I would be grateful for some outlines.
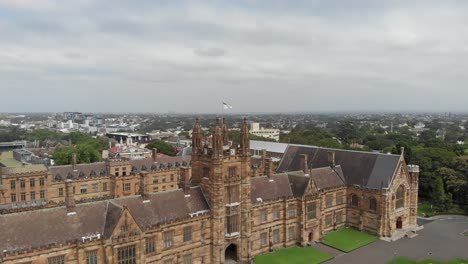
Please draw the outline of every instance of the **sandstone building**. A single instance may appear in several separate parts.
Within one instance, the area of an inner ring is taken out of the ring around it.
[[[406,166],[403,156],[328,149],[290,144],[275,173],[271,170],[271,161],[267,158],[262,162],[263,176],[253,176],[250,156],[248,124],[245,120],[241,132],[241,144],[230,144],[227,123],[217,124],[210,141],[205,140],[197,119],[193,131],[191,166],[180,170],[180,188],[153,193],[149,185],[149,178],[142,174],[138,186],[138,195],[123,196],[107,200],[76,204],[72,186],[76,179],[70,179],[69,187],[65,184],[65,206],[0,215],[0,258],[5,263],[116,263],[120,264],[137,263],[224,263],[229,260],[247,264],[257,255],[293,245],[305,246],[313,241],[319,241],[325,233],[348,225],[384,237],[391,237],[402,230],[416,226],[416,219],[418,184],[418,166]]]

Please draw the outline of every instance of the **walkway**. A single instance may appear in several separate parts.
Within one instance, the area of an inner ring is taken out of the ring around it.
[[[468,229],[468,217],[464,216],[439,216],[431,221],[425,220],[424,228],[418,232],[418,236],[411,239],[407,238],[403,238],[394,242],[387,242],[380,240],[351,252],[346,254],[338,254],[331,252],[329,248],[319,249],[336,257],[325,264],[351,264],[374,263],[372,264],[386,263],[397,256],[401,256],[416,260],[421,260],[427,258],[431,258],[437,260],[447,261],[459,258],[468,258],[468,237],[463,235],[463,231]],[[316,247],[323,247],[327,246],[318,243]]]

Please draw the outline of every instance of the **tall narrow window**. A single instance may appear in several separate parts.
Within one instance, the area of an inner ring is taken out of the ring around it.
[[[262,247],[267,245],[267,233],[265,232],[263,233],[261,233],[260,236],[260,246],[262,246]]]
[[[355,194],[354,193],[351,197],[351,207],[357,208],[359,204],[359,199],[357,195]]]
[[[20,180],[20,188],[25,188],[26,185],[25,180]]]
[[[369,200],[369,209],[375,211],[377,208],[377,203],[375,198],[373,197],[372,196]]]
[[[14,194],[13,192],[10,196],[11,198],[11,202],[14,203],[17,201],[16,196],[15,192]]]
[[[130,246],[128,246],[121,248],[118,249],[118,264],[136,264],[136,249],[134,245]]]
[[[328,207],[332,207],[333,200],[333,196],[332,194],[328,194],[325,199],[326,201],[326,205],[327,209]]]
[[[276,220],[280,219],[280,209],[278,208],[274,208],[273,211],[273,216],[274,220]]]
[[[173,245],[173,231],[167,231],[169,232],[165,232],[163,236],[164,238],[164,246],[167,250],[167,248],[171,248]]]
[[[45,199],[45,191],[40,191],[40,199],[43,200]]]
[[[192,239],[192,228],[190,225],[189,227],[185,227],[183,230],[183,241],[186,242],[191,241]]]
[[[30,199],[31,201],[35,201],[36,200],[35,197],[35,192],[30,192]]]
[[[184,255],[183,260],[183,264],[192,264],[192,254],[186,254],[188,255]]]
[[[295,228],[293,227],[289,227],[288,230],[288,239],[291,240],[295,239]]]
[[[260,211],[260,223],[263,223],[267,222],[267,211],[264,209]]]
[[[30,187],[35,187],[35,179],[30,179]]]
[[[226,216],[226,232],[227,234],[231,234],[238,233],[238,215],[229,215],[231,216]]]
[[[325,218],[325,225],[328,227],[332,225],[332,217],[331,215],[327,215]]]
[[[274,231],[273,229],[273,243],[278,243],[280,239],[279,238],[279,229],[275,229]]]
[[[15,190],[16,188],[16,181],[15,180],[11,180],[10,183],[10,188],[11,190]]]
[[[145,253],[148,254],[154,253],[156,248],[155,245],[155,238],[153,237],[148,237],[150,238],[145,238]]]
[[[45,185],[45,181],[44,178],[39,178],[39,184],[40,186],[44,186]]]
[[[338,192],[337,194],[336,192],[336,204],[339,205],[343,204],[343,194],[342,192]]]
[[[235,203],[239,201],[238,196],[239,198],[238,186],[227,186],[226,189],[225,200],[226,198],[226,204],[231,204]]]
[[[60,197],[64,196],[64,189],[63,188],[59,188],[58,190],[59,196]]]
[[[290,218],[295,217],[295,210],[294,206],[289,206],[288,211],[288,215]]]
[[[337,213],[336,211],[335,217],[335,221],[337,224],[341,224],[343,221],[343,213],[342,211],[338,211]]]
[[[65,264],[65,255],[60,255],[62,256],[58,256],[50,257],[48,259],[48,264]]]
[[[98,264],[98,254],[97,250],[92,250],[94,251],[87,251],[86,254],[86,264]]]
[[[402,185],[398,187],[396,194],[396,209],[401,208],[403,208],[405,206],[404,195],[405,191],[403,185]]]
[[[316,217],[316,204],[315,202],[313,203],[308,204],[307,209],[307,216],[309,220],[311,219],[315,219]]]
[[[233,177],[236,176],[236,167],[229,167],[228,171],[229,175],[229,177]]]

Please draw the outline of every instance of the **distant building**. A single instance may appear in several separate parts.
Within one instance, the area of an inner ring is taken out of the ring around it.
[[[142,143],[151,141],[151,137],[149,135],[134,133],[119,132],[115,132],[113,133],[108,133],[107,132],[106,137],[114,139],[118,142],[123,143],[130,145],[134,143]]]
[[[191,167],[173,165],[170,171],[161,169],[160,164],[149,161],[119,161],[70,166],[9,168],[2,170],[2,201],[11,204],[11,199],[50,201],[65,205],[60,207],[0,215],[0,224],[3,228],[0,241],[0,262],[5,264],[22,263],[85,263],[146,263],[204,263],[209,264],[232,263],[251,264],[255,256],[295,245],[307,246],[321,240],[326,233],[347,226],[376,234],[386,240],[396,239],[417,228],[417,205],[419,167],[406,164],[403,156],[321,148],[289,144],[275,174],[271,172],[270,161],[266,163],[264,175],[253,177],[248,126],[245,120],[242,127],[240,144],[229,144],[229,129],[225,123],[216,125],[210,141],[204,138],[198,119],[193,129]],[[76,198],[91,200],[93,196],[119,198],[74,205]],[[164,192],[149,193],[158,188],[168,185]],[[41,191],[39,200],[35,195]],[[170,174],[174,176],[168,184]],[[35,194],[31,200],[30,192]]]
[[[261,127],[259,123],[254,122],[254,123],[251,124],[251,128],[250,133],[251,134],[262,137],[273,139],[276,141],[279,141],[280,134],[280,130],[278,129],[269,129]]]

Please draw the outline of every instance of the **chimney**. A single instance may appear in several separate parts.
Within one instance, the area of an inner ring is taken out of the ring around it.
[[[190,196],[190,184],[191,172],[191,168],[189,167],[181,167],[180,170],[180,184],[182,189],[183,189],[185,196]]]
[[[141,196],[143,200],[143,202],[146,202],[148,199],[148,195],[146,181],[147,175],[146,177],[147,172],[141,172],[140,175],[139,189],[139,193]]]
[[[270,180],[271,178],[271,171],[272,159],[270,158],[266,158],[265,161],[265,174]]]
[[[72,180],[69,179],[65,181],[65,202],[68,214],[68,215],[72,215],[75,214],[75,203],[73,191]]]
[[[157,148],[153,148],[152,151],[152,158],[155,163],[157,160],[157,150],[158,152]]]
[[[76,153],[73,153],[72,156],[72,167],[75,172],[77,169],[76,167],[77,163],[77,157]]]
[[[300,157],[300,163],[301,169],[305,174],[309,174],[308,171],[308,155],[306,154],[301,154]]]
[[[328,162],[330,167],[334,168],[336,166],[335,159],[335,152],[333,151],[329,151],[327,152],[328,156]]]
[[[400,148],[401,156],[405,157],[404,156],[404,152],[405,148],[403,147]]]

